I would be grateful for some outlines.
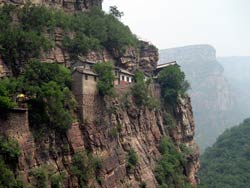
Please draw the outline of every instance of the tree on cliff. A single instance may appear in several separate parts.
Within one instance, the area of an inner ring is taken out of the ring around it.
[[[71,85],[71,78],[70,71],[66,68],[57,64],[42,63],[38,61],[31,61],[28,67],[21,78],[22,83],[20,83],[21,89],[29,96],[30,100],[28,101],[30,105],[30,109],[33,113],[30,114],[30,119],[32,124],[38,126],[43,125],[47,125],[60,131],[65,131],[69,127],[73,120],[72,118],[72,114],[75,107],[75,103],[72,95],[70,91]]]
[[[112,63],[106,62],[102,62],[104,63],[98,63],[94,65],[94,69],[97,74],[98,74],[99,78],[97,83],[97,87],[99,91],[99,92],[102,96],[109,95],[111,96],[114,95],[114,83],[115,77],[113,73],[113,67]]]
[[[152,96],[151,95],[149,91],[149,86],[152,82],[153,81],[152,78],[147,78],[149,79],[145,80],[145,76],[143,72],[139,70],[138,69],[135,73],[134,78],[135,82],[132,87],[131,90],[131,92],[136,104],[139,106],[145,105],[146,106],[150,109],[154,109],[159,107],[159,104],[157,100]]]
[[[0,83],[0,117],[2,113],[8,110],[13,108],[15,105],[15,103],[14,103],[9,95],[9,92],[7,88],[6,89],[7,82],[6,84],[7,80],[1,80]]]
[[[45,129],[47,125],[49,129],[50,128],[55,129],[59,131],[65,131],[73,121],[72,116],[73,112],[75,108],[75,101],[72,94],[70,90],[71,86],[71,75],[69,70],[61,65],[55,64],[42,63],[36,60],[32,60],[34,61],[29,62],[23,74],[15,79],[6,79],[6,88],[8,88],[8,93],[4,90],[4,95],[8,94],[3,101],[6,103],[4,103],[8,108],[12,105],[7,97],[11,95],[14,96],[21,92],[26,94],[30,112],[31,110],[33,112],[29,114],[29,119],[32,126]],[[0,84],[0,93],[2,87]]]
[[[159,150],[161,154],[161,158],[160,159],[156,165],[155,173],[156,179],[159,185],[159,187],[157,188],[192,188],[192,186],[188,183],[187,178],[183,175],[185,163],[186,163],[186,157],[184,152],[180,153],[178,148],[172,141],[169,137],[163,137],[161,141],[159,146]]]
[[[179,65],[169,65],[169,66],[160,71],[159,75],[158,76],[158,81],[161,87],[161,95],[164,100],[165,103],[171,104],[175,104],[177,101],[179,95],[183,95],[189,87],[189,83],[185,80],[185,76],[184,72],[181,71]]]
[[[23,188],[23,186],[21,182],[17,180],[16,179],[14,173],[12,172],[13,166],[15,169],[15,165],[17,165],[18,159],[18,158],[21,154],[21,151],[19,146],[17,142],[14,140],[6,137],[0,136],[0,187],[3,188]]]
[[[115,17],[117,18],[121,18],[124,14],[124,13],[118,10],[117,6],[110,6],[110,8],[109,13]]]

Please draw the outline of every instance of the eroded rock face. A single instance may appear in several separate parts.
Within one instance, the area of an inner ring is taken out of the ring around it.
[[[137,49],[136,49],[132,47],[128,47],[122,55],[117,52],[109,52],[106,50],[99,52],[98,53],[94,52],[89,53],[86,57],[86,59],[97,62],[108,62],[106,61],[112,62],[117,66],[133,72],[138,69],[142,70],[144,72],[150,74],[148,75],[152,74],[155,69],[157,65],[157,62],[159,58],[158,49],[154,46],[149,43],[144,41],[140,41],[141,45],[141,48]]]
[[[139,65],[140,69],[149,74],[153,74],[151,73],[156,69],[157,63],[159,58],[158,49],[154,46],[147,42],[141,41],[140,57],[139,61]]]
[[[11,4],[19,6],[20,5],[24,5],[25,3],[30,2],[33,4],[49,6],[51,7],[65,10],[66,12],[83,11],[84,11],[91,8],[92,7],[97,7],[101,8],[102,6],[102,2],[103,0],[63,0],[29,0],[31,1],[25,0],[0,0],[0,5],[3,4]]]
[[[184,97],[186,98],[180,98],[176,113],[177,119],[177,125],[176,129],[173,129],[174,134],[172,135],[175,141],[185,145],[192,151],[189,155],[187,159],[186,173],[189,181],[193,184],[197,184],[199,180],[196,174],[198,171],[200,167],[199,157],[200,155],[199,149],[197,145],[194,140],[195,130],[195,124],[194,122],[191,101],[189,97]]]
[[[192,151],[187,158],[187,164],[184,169],[188,179],[193,185],[197,184],[196,174],[199,167],[199,154],[198,149],[194,141],[194,123],[191,105],[189,97],[181,98],[176,108],[171,108],[176,122],[176,127],[171,128],[167,134],[163,124],[163,115],[161,111],[157,110],[150,110],[144,107],[139,109],[133,102],[126,109],[121,99],[107,98],[104,101],[95,99],[92,105],[95,110],[96,118],[90,122],[78,123],[74,123],[68,131],[66,135],[61,135],[56,132],[51,130],[47,133],[34,138],[35,132],[29,127],[27,110],[21,113],[16,112],[12,114],[9,120],[6,121],[0,120],[1,127],[0,132],[17,140],[21,146],[22,154],[19,159],[19,163],[17,171],[18,176],[25,180],[25,183],[32,182],[31,171],[40,166],[48,165],[57,172],[62,172],[67,175],[64,183],[66,187],[71,188],[79,187],[77,181],[74,176],[70,176],[70,165],[72,157],[76,152],[91,151],[102,160],[102,167],[99,176],[102,180],[101,185],[96,182],[91,181],[90,184],[95,187],[110,188],[124,188],[128,187],[139,188],[141,182],[145,182],[148,188],[157,188],[157,183],[154,173],[155,166],[161,155],[158,148],[160,141],[164,136],[169,135],[177,145],[183,144]],[[127,169],[128,159],[128,151],[133,148],[138,156],[138,164],[132,169]],[[90,104],[88,112],[91,113],[91,106]]]
[[[0,55],[0,78],[3,77],[10,75],[10,73],[11,73],[9,69],[4,62],[1,57]]]
[[[148,74],[152,74],[155,69],[157,65],[157,62],[159,58],[158,49],[154,46],[144,41],[140,41],[141,47],[137,49],[133,47],[129,47],[122,53],[115,51],[115,50],[111,52],[106,49],[99,51],[92,51],[85,55],[81,56],[81,60],[86,60],[96,62],[112,62],[116,66],[120,67],[129,71],[133,72],[138,69],[139,69]],[[56,62],[60,64],[63,64],[69,68],[73,61],[70,57],[68,52],[63,47],[62,43],[63,39],[63,31],[57,28],[52,39],[56,45],[47,53],[42,54],[41,61],[44,62],[49,62],[51,63]]]

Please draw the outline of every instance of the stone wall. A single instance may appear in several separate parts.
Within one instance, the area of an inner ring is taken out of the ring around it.
[[[14,139],[19,143],[22,153],[21,151],[21,156],[19,157],[18,168],[18,175],[25,181],[23,182],[28,182],[27,176],[25,175],[28,170],[33,167],[37,165],[35,158],[35,144],[34,139],[29,127],[28,116],[28,110],[25,108],[18,108],[11,111],[6,118],[7,119],[0,119],[0,134]]]

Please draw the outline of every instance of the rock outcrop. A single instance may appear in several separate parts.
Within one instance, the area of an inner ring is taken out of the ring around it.
[[[61,9],[65,10],[66,12],[83,11],[95,6],[101,8],[102,6],[102,1],[104,0],[82,0],[84,1],[78,0],[61,0],[63,1],[58,0],[54,1],[55,0],[29,0],[31,1],[25,0],[0,0],[0,5],[5,4],[12,4],[17,6],[24,5],[24,4],[29,2],[33,4],[49,6],[54,8]]]
[[[194,111],[194,117],[196,124],[196,140],[202,150],[214,143],[218,135],[222,133],[226,128],[231,126],[237,122],[232,118],[235,102],[231,90],[230,85],[223,74],[223,67],[218,62],[216,58],[216,51],[212,46],[206,45],[195,45],[193,46],[189,46],[164,50],[160,51],[160,63],[170,62],[171,61],[176,60],[181,67],[191,85],[189,93],[192,99],[192,103]]]
[[[106,49],[97,52],[95,51],[90,52],[86,55],[79,58],[82,60],[86,60],[96,62],[112,62],[117,66],[130,71],[133,72],[138,68],[148,74],[152,74],[155,69],[157,65],[158,57],[159,59],[158,49],[154,46],[144,41],[140,41],[141,47],[139,50],[132,47],[126,49],[122,55],[115,52],[111,52]],[[55,62],[66,65],[69,68],[72,63],[72,59],[70,59],[68,52],[62,47],[62,43],[63,37],[61,31],[57,30],[54,37],[55,43],[55,47],[48,53],[43,55],[42,62]]]

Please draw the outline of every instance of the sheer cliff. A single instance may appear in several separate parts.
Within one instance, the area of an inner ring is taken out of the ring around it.
[[[204,149],[214,143],[218,135],[219,135],[227,128],[234,125],[237,121],[233,117],[237,111],[235,108],[235,99],[230,84],[223,74],[223,68],[216,59],[216,51],[212,46],[206,45],[196,45],[194,46],[189,46],[164,50],[160,51],[160,63],[176,60],[181,65],[181,69],[185,72],[187,78],[191,85],[191,88],[189,92],[192,100],[195,121],[197,125],[196,130],[196,140],[201,149]]]
[[[158,148],[161,139],[165,136],[170,135],[176,145],[185,145],[191,152],[186,156],[187,162],[184,166],[183,173],[194,186],[197,182],[196,174],[199,167],[198,159],[199,155],[198,151],[193,139],[194,133],[194,123],[192,117],[192,112],[189,98],[188,97],[181,100],[177,109],[174,110],[175,115],[176,127],[169,129],[170,134],[166,132],[164,127],[168,126],[163,123],[163,111],[151,110],[144,108],[139,108],[133,104],[126,108],[122,107],[122,103],[118,100],[109,100],[109,106],[105,106],[102,103],[98,104],[98,110],[95,111],[96,116],[94,122],[76,123],[72,124],[66,135],[62,135],[55,131],[51,130],[38,138],[37,131],[30,128],[27,120],[28,112],[24,109],[16,110],[12,112],[7,121],[1,121],[1,133],[11,138],[15,138],[19,143],[21,150],[21,156],[19,157],[16,172],[17,177],[24,182],[25,187],[35,182],[31,172],[42,167],[54,175],[59,175],[63,174],[64,178],[63,183],[65,187],[73,188],[79,186],[77,179],[71,173],[70,165],[75,153],[90,151],[101,160],[101,169],[97,174],[99,182],[93,180],[89,182],[89,187],[103,187],[107,188],[114,187],[139,187],[143,183],[152,188],[157,187],[158,184],[154,175],[156,164],[161,155]],[[138,157],[138,162],[134,168],[128,170],[128,153],[132,148]]]
[[[194,132],[195,126],[190,98],[186,95],[179,95],[178,100],[173,104],[164,104],[160,95],[161,89],[158,83],[149,78],[156,68],[158,59],[158,50],[152,45],[135,38],[128,28],[112,15],[108,15],[97,9],[74,15],[57,12],[50,13],[52,9],[36,6],[26,5],[22,8],[4,7],[0,14],[6,21],[0,23],[6,27],[0,27],[0,74],[3,79],[0,83],[1,102],[15,99],[16,105],[7,105],[8,110],[1,108],[0,121],[0,139],[4,140],[4,146],[0,144],[0,163],[5,162],[8,169],[12,171],[15,179],[23,183],[23,187],[75,188],[80,187],[113,188],[131,187],[136,188],[146,187],[155,188],[160,185],[167,186],[160,180],[169,181],[173,187],[196,186],[199,180],[196,175],[199,168],[199,151],[194,141]],[[116,95],[110,96],[103,96],[96,92],[96,88],[92,87],[92,83],[98,81],[97,74],[91,70],[87,69],[88,75],[82,74],[81,79],[91,84],[85,86],[81,85],[80,79],[73,79],[72,86],[70,77],[74,75],[76,65],[80,64],[80,68],[86,68],[84,63],[91,64],[111,62],[113,66],[132,76],[138,69],[147,77],[149,81],[141,80],[147,84],[146,102],[139,105],[131,91],[133,84],[121,84],[114,87]],[[66,6],[66,2],[57,2],[37,2],[57,7]],[[86,7],[102,1],[81,1]],[[77,102],[77,107],[72,109],[73,103],[72,92]],[[84,91],[80,96],[76,95],[77,90]],[[70,112],[72,124],[64,126],[70,119]],[[23,3],[14,2],[15,6]],[[11,148],[10,153],[6,148]],[[12,152],[15,148],[14,156]]]

